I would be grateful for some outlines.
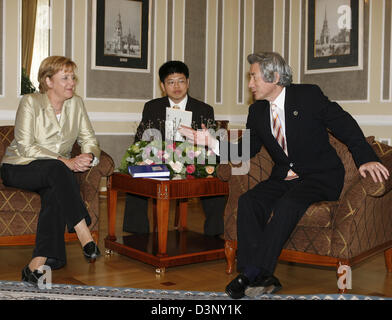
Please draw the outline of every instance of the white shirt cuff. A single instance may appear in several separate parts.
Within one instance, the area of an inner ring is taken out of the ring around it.
[[[215,139],[215,146],[211,149],[215,154],[219,156],[219,151],[220,147],[219,149],[220,145],[219,140]]]

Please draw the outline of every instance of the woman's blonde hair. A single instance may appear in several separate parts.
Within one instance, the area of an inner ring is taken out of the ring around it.
[[[76,64],[70,59],[66,57],[62,56],[49,56],[42,61],[38,72],[39,89],[41,93],[47,92],[48,88],[46,81],[47,76],[50,78],[58,72],[64,69],[72,72],[77,68]]]

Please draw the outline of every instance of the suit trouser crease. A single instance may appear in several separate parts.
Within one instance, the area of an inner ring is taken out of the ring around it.
[[[80,187],[72,171],[59,160],[36,160],[26,165],[12,165],[4,164],[2,167],[2,177],[5,185],[30,191],[36,192],[40,195],[41,201],[41,210],[38,217],[35,248],[33,253],[33,257],[41,256],[54,258],[66,261],[65,243],[64,238],[65,227],[67,226],[68,232],[75,232],[74,226],[85,218],[87,226],[91,224],[91,219],[80,194]]]
[[[149,222],[147,213],[148,211],[148,198],[143,196],[135,195],[127,193],[125,205],[123,227],[123,231],[133,233],[149,233]],[[206,217],[204,225],[204,234],[209,235],[216,235],[223,234],[224,230],[223,214],[226,203],[226,196],[212,196],[210,197],[202,197],[200,200]]]
[[[323,184],[323,180],[313,179],[308,180],[296,179],[290,181],[274,180],[270,179],[262,182],[257,185],[252,189],[240,196],[238,203],[237,228],[238,249],[237,256],[237,269],[242,272],[246,266],[251,266],[266,270],[272,275],[274,271],[281,251],[292,232],[310,205],[313,203],[325,200],[336,200],[339,196],[342,183],[336,183],[335,187],[331,189],[327,184]]]

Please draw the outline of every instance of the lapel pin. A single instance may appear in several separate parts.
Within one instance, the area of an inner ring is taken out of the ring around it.
[[[299,115],[298,114],[298,111],[294,111],[293,114],[295,116]]]

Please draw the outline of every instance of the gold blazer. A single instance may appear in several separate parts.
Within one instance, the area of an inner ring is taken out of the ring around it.
[[[56,159],[60,156],[69,158],[74,143],[76,140],[81,147],[81,153],[93,153],[98,159],[100,155],[100,148],[86,110],[82,98],[76,95],[64,102],[59,122],[46,93],[35,93],[24,95],[20,102],[16,115],[14,134],[15,138],[7,149],[2,161],[2,163],[17,164],[27,164],[34,160],[43,159]]]

